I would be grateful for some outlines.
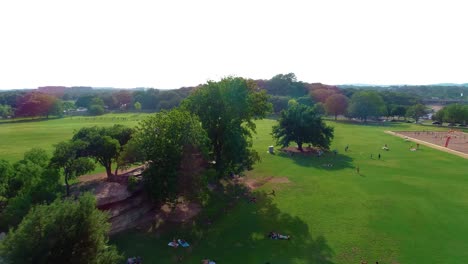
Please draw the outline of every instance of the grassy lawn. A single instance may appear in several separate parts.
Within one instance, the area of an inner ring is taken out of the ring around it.
[[[123,124],[132,127],[136,125],[140,119],[149,114],[139,114],[131,113],[129,114],[111,114],[95,117],[85,117],[81,116],[67,117],[59,119],[46,120],[42,121],[33,121],[25,120],[25,122],[11,123],[0,123],[0,158],[13,162],[19,160],[23,157],[23,153],[34,147],[43,148],[52,154],[53,145],[64,140],[71,139],[74,130],[78,130],[82,127],[91,126],[110,126],[114,124]]]
[[[167,244],[173,236],[190,239],[194,236],[183,229],[161,234],[148,234],[132,231],[118,235],[113,240],[127,256],[140,255],[150,263],[171,263],[176,261],[176,256],[184,256],[183,263],[198,263],[204,257],[216,259],[221,263],[342,263],[358,263],[362,260],[383,263],[463,263],[468,257],[468,178],[466,174],[468,163],[465,159],[423,146],[416,152],[408,151],[410,143],[382,132],[386,130],[421,130],[421,127],[410,124],[387,124],[383,126],[368,126],[329,122],[336,130],[332,148],[338,149],[339,153],[336,157],[332,154],[321,158],[277,155],[266,154],[267,147],[273,143],[270,133],[274,120],[258,121],[258,134],[255,138],[254,146],[260,153],[262,160],[247,176],[257,178],[271,176],[289,178],[291,184],[269,183],[257,190],[258,204],[241,203],[204,230],[203,238],[192,241],[194,245],[189,250],[168,248]],[[274,241],[265,238],[264,234],[272,230],[292,235],[292,241]],[[272,188],[276,189],[276,197],[265,196]],[[390,151],[381,151],[383,144],[389,145]],[[356,174],[355,165],[360,167],[361,175]],[[332,163],[334,167],[323,167],[324,163]],[[378,152],[382,154],[382,160],[377,159]],[[349,151],[343,152],[348,143]],[[372,152],[374,159],[369,158]]]
[[[464,263],[468,256],[468,161],[457,156],[421,146],[419,151],[412,152],[407,149],[412,143],[384,133],[385,130],[409,130],[436,129],[409,124],[389,123],[385,126],[349,124],[329,121],[335,128],[335,138],[331,149],[338,149],[338,155],[328,154],[323,158],[267,154],[268,146],[274,143],[270,135],[273,120],[257,121],[257,134],[254,138],[254,145],[263,159],[247,176],[253,178],[276,177],[287,177],[291,183],[268,183],[255,191],[259,199],[255,205],[243,200],[225,214],[219,215],[210,226],[192,226],[161,233],[144,233],[140,231],[131,231],[117,235],[111,239],[126,256],[142,256],[146,263],[174,263],[177,256],[183,256],[183,263],[199,263],[203,257],[216,259],[221,263],[308,263],[357,263],[361,260],[383,263]],[[142,115],[118,115],[128,120],[113,120],[117,115],[105,115],[100,119],[77,117],[30,123],[0,124],[0,157],[12,161],[20,159],[24,152],[32,147],[41,147],[51,152],[54,143],[70,138],[74,130],[84,126],[122,124],[134,126]],[[166,245],[174,237],[186,238],[193,245],[189,249],[171,248]],[[292,235],[291,241],[268,240],[265,236],[270,230]],[[388,144],[390,151],[381,151],[383,144]],[[276,196],[267,195],[272,189],[276,189]],[[358,164],[361,174],[357,174],[355,168]],[[349,152],[344,152],[345,145],[349,145]],[[382,155],[382,160],[377,159],[378,152]],[[334,165],[330,167],[321,166],[329,163]]]

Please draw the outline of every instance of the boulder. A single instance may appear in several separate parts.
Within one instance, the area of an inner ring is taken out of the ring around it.
[[[126,185],[123,185],[116,182],[100,182],[95,188],[93,192],[95,194],[97,201],[97,206],[100,207],[113,203],[125,200],[133,194],[129,192]]]

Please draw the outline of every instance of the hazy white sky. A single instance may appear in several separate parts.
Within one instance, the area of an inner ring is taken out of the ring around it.
[[[32,88],[46,85],[178,88],[197,84],[229,75],[267,79],[278,73],[294,72],[299,80],[332,84],[355,83],[400,84],[421,84],[445,82],[468,82],[468,1],[379,0],[265,1],[246,0],[226,1],[220,0],[108,1],[98,0],[54,1],[46,0],[36,1],[6,0],[0,2],[0,89],[15,88]]]

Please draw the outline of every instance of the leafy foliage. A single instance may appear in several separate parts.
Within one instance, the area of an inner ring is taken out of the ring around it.
[[[313,108],[300,104],[291,104],[287,110],[282,111],[277,125],[273,126],[272,135],[276,139],[277,143],[283,147],[287,147],[291,141],[297,143],[298,149],[302,151],[302,144],[309,143],[315,146],[328,149],[331,143],[333,136],[333,128],[326,125],[318,114],[314,110]]]
[[[67,141],[61,142],[55,145],[55,149],[50,163],[54,167],[62,171],[64,176],[64,180],[66,185],[66,193],[68,197],[70,194],[69,181],[81,175],[83,175],[94,170],[95,166],[93,162],[89,159],[85,157],[80,157],[80,153],[84,152],[86,147],[86,143],[82,141],[76,140],[78,141]]]
[[[438,111],[433,117],[436,120],[440,122],[458,123],[463,124],[467,124],[468,122],[468,106],[466,105],[455,104],[451,104]]]
[[[144,171],[143,178],[145,186],[153,198],[159,201],[174,197],[178,192],[178,173],[181,163],[181,159],[184,152],[191,148],[196,148],[201,150],[205,149],[208,144],[208,139],[205,132],[201,126],[199,119],[195,116],[186,111],[174,109],[170,111],[162,111],[141,121],[136,130],[134,137],[129,145],[135,144],[142,154],[144,160],[149,162],[149,168]]]
[[[385,105],[382,98],[377,92],[371,91],[360,91],[353,94],[349,103],[348,112],[351,117],[355,117],[365,121],[370,117],[378,117],[385,112]]]
[[[268,92],[268,94],[279,96],[298,97],[306,96],[308,92],[305,83],[297,81],[297,79],[294,73],[289,73],[287,74],[279,74],[273,77],[269,80],[260,80],[256,81],[257,85]]]
[[[96,263],[117,263],[122,260],[115,247],[108,245],[108,233],[110,225],[107,221],[107,215],[95,208],[95,200],[92,195],[88,194],[80,197],[77,201],[67,200],[63,201],[57,200],[49,205],[39,205],[35,207],[26,215],[17,228],[10,231],[0,246],[1,255],[10,263]]]
[[[134,103],[134,109],[137,111],[141,111],[142,107],[141,103],[137,101],[137,102]]]
[[[0,104],[0,117],[5,118],[6,118],[13,115],[13,110],[10,105],[4,105]]]
[[[10,178],[11,177],[13,176],[13,168],[11,164],[7,161],[2,159],[0,159],[0,212],[2,209],[6,204],[7,199],[8,195],[8,186]]]
[[[96,115],[101,115],[105,113],[105,110],[103,106],[99,105],[91,105],[88,110],[89,114],[91,115],[98,116]]]
[[[105,167],[108,178],[112,176],[112,163],[117,162],[125,144],[130,140],[133,130],[122,125],[115,125],[111,127],[95,127],[82,128],[74,134],[72,140],[84,142],[86,146],[80,153],[80,157],[90,157]],[[118,166],[115,171],[117,174]]]
[[[26,117],[43,116],[49,116],[54,107],[54,103],[58,100],[54,97],[43,93],[36,92],[32,92],[24,95],[18,100],[17,107],[15,115],[20,116]]]
[[[325,108],[327,113],[333,115],[334,115],[336,121],[338,115],[343,114],[345,114],[348,106],[348,98],[345,96],[341,94],[334,94],[332,95],[326,99],[325,104]]]
[[[251,137],[255,130],[255,119],[263,118],[271,110],[271,104],[268,103],[268,96],[264,90],[259,91],[254,82],[239,78],[230,77],[225,78],[218,82],[211,81],[196,90],[192,95],[188,97],[184,103],[184,108],[193,113],[199,116],[203,127],[206,130],[211,142],[211,151],[214,157],[217,173],[221,176],[230,171],[237,172],[250,168],[257,159],[258,161],[258,156],[255,151],[251,149],[252,145]]]
[[[61,194],[60,175],[57,169],[48,167],[49,158],[46,152],[41,149],[32,149],[25,153],[23,159],[13,165],[13,171],[8,164],[3,162],[2,176],[4,184],[4,192],[3,196],[6,200],[6,206],[1,215],[1,224],[3,227],[16,226],[33,205],[46,202],[51,202]]]
[[[427,114],[428,110],[427,109],[424,105],[420,104],[415,104],[417,105],[412,106],[407,109],[406,116],[410,117],[415,119],[416,122],[418,122],[419,118]]]

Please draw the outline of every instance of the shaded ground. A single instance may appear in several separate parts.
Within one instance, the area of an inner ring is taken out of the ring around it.
[[[106,172],[101,172],[103,173],[98,173],[85,175],[81,176],[78,178],[80,183],[84,183],[87,182],[104,180],[108,177],[107,176]],[[120,170],[118,171],[118,175],[122,175],[142,168],[142,166],[137,166],[135,167],[129,168],[124,170]]]
[[[289,147],[283,148],[279,151],[292,155],[296,154],[307,155],[313,155],[318,153],[319,151],[319,149],[318,148],[310,147],[303,147],[303,150],[301,151],[296,147],[291,147],[291,146]]]
[[[239,178],[238,182],[243,184],[251,190],[254,190],[268,183],[290,183],[290,180],[286,177],[267,177],[263,178]]]

